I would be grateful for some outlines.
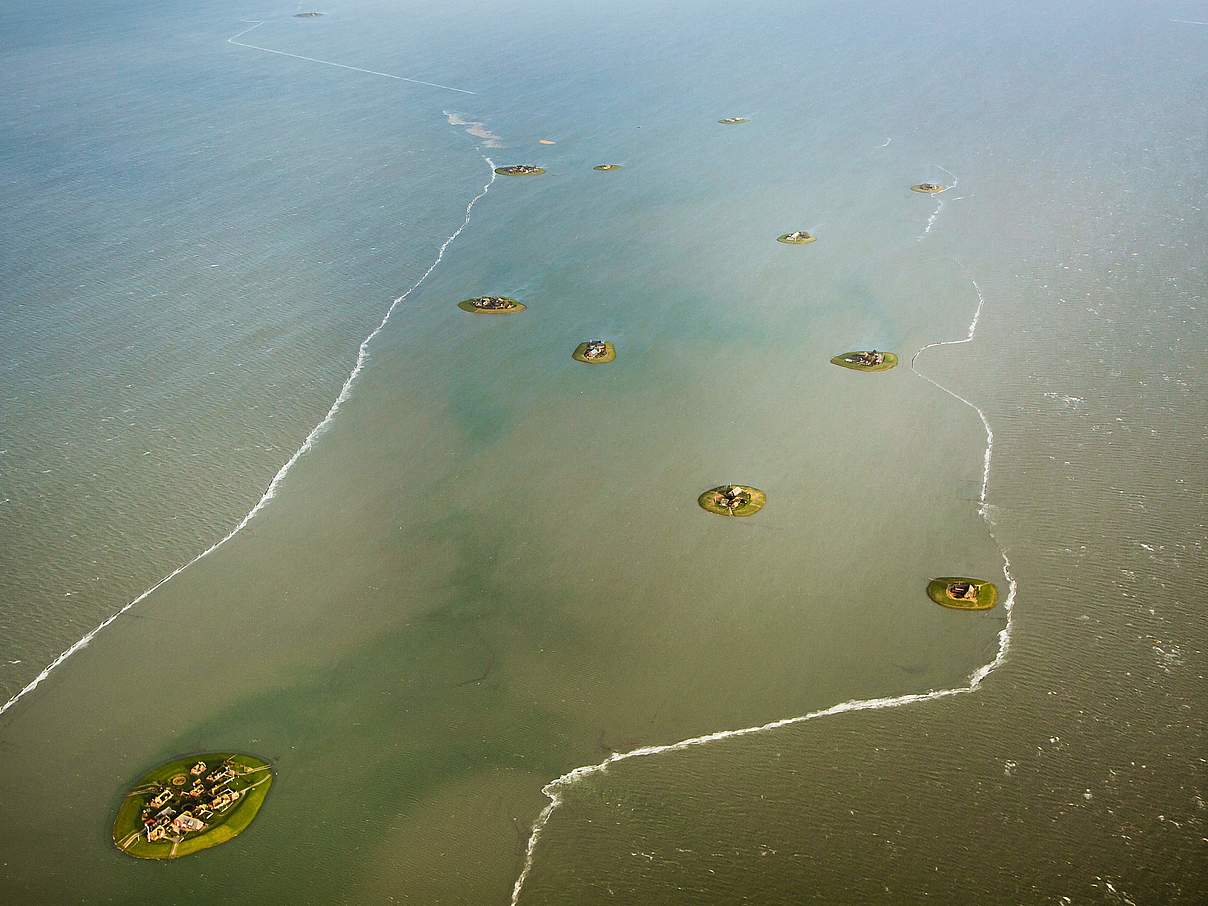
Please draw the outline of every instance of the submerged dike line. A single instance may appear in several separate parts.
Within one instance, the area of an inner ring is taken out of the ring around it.
[[[590,776],[603,773],[616,762],[683,750],[722,740],[753,735],[821,718],[850,712],[888,709],[975,692],[984,680],[1004,663],[1010,646],[1013,608],[1017,587],[1007,555],[995,536],[988,513],[987,500],[992,453],[993,434],[984,412],[974,404],[917,370],[914,364],[922,352],[932,347],[970,343],[974,338],[984,304],[984,298],[976,281],[972,281],[979,300],[966,336],[962,339],[932,342],[922,347],[911,357],[910,367],[915,374],[977,412],[986,431],[987,442],[978,511],[985,522],[1002,558],[1002,572],[1008,583],[1008,593],[1005,599],[1006,625],[998,632],[998,647],[994,658],[970,674],[966,686],[866,700],[851,700],[803,715],[781,719],[753,727],[722,731],[686,739],[670,744],[645,746],[621,753],[614,753],[599,763],[576,768],[546,784],[541,791],[549,800],[534,822],[526,848],[522,868],[513,888],[510,905],[517,906],[533,865],[536,847],[552,815],[563,801],[561,793],[564,789]]]
[[[432,82],[405,77],[394,74],[366,69],[337,62],[315,58],[247,43],[237,40],[262,25],[266,20],[259,20],[246,29],[228,38],[227,43],[237,46],[301,60],[340,68],[353,71],[465,94],[473,95],[477,92]]]
[[[489,180],[467,205],[463,222],[440,246],[434,261],[412,286],[392,301],[379,323],[360,344],[354,366],[336,398],[325,415],[308,434],[301,445],[277,472],[258,501],[229,533],[196,556],[174,570],[102,622],[57,657],[30,682],[0,707],[1,716],[22,698],[33,691],[58,667],[70,657],[85,647],[102,631],[165,584],[230,541],[273,499],[279,486],[295,464],[313,445],[323,431],[331,424],[339,410],[350,396],[352,387],[367,361],[369,344],[381,333],[400,304],[422,285],[441,262],[447,249],[468,226],[474,206],[489,190],[495,180],[494,163],[488,156],[481,155],[491,172]]]
[[[944,206],[941,192],[937,199],[937,207],[928,219],[924,229],[920,235],[916,238],[916,241],[922,241],[931,231],[936,221]],[[942,171],[952,178],[952,182],[944,192],[955,188],[959,181],[957,176],[942,166],[936,165],[938,169]]]

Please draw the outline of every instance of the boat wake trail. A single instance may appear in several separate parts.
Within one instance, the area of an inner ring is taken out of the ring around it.
[[[237,40],[259,27],[267,20],[259,20],[246,29],[228,38],[227,43],[237,46],[301,60],[401,81],[460,93],[473,95],[477,92],[422,80],[405,77],[395,74],[371,70],[350,65],[301,55],[247,43]]]
[[[670,744],[639,747],[628,752],[614,753],[599,763],[576,768],[546,784],[541,791],[549,800],[533,824],[526,848],[522,868],[513,888],[510,906],[517,906],[533,865],[537,845],[552,816],[563,801],[562,792],[583,779],[606,772],[609,767],[617,762],[683,750],[723,740],[754,735],[825,717],[852,712],[895,708],[974,692],[991,673],[1005,662],[1011,640],[1012,616],[1017,587],[1006,552],[995,538],[987,504],[992,455],[993,435],[988,419],[980,408],[921,372],[916,368],[916,361],[924,351],[933,347],[970,343],[974,338],[984,305],[984,298],[977,283],[973,281],[978,301],[967,335],[960,339],[934,342],[921,347],[911,358],[910,367],[914,374],[976,411],[986,432],[983,477],[977,510],[985,522],[1002,558],[1002,572],[1008,584],[1008,593],[1004,602],[1007,623],[999,633],[996,657],[970,674],[965,685],[953,688],[867,700],[851,700],[799,716],[784,718],[761,725],[717,732],[678,741]]]
[[[369,345],[384,329],[395,311],[412,293],[422,285],[442,261],[446,251],[468,226],[473,209],[479,200],[484,197],[495,180],[494,163],[489,157],[481,155],[491,172],[489,179],[467,205],[463,222],[440,246],[435,259],[412,286],[392,301],[378,324],[360,344],[354,366],[344,382],[338,395],[324,416],[305,438],[301,445],[277,472],[258,501],[229,533],[196,556],[167,575],[105,620],[60,654],[28,684],[0,707],[1,716],[22,698],[36,689],[60,665],[83,648],[120,617],[178,575],[217,550],[243,530],[273,498],[282,482],[296,463],[314,444],[321,434],[333,421],[337,413],[350,396],[353,385],[367,361]]]
[[[922,241],[931,231],[944,206],[944,201],[941,197],[937,196],[937,205],[935,209],[928,219],[924,229],[916,239],[916,241]],[[956,187],[959,181],[955,175],[943,167],[937,165],[937,169],[941,170],[949,176],[952,180],[951,184],[944,190],[945,192]]]

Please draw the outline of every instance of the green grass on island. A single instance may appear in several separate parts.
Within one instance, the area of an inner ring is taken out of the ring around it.
[[[593,167],[593,170],[604,172],[610,172],[622,169],[622,166],[618,164],[601,164]]]
[[[938,194],[946,191],[948,187],[943,185],[930,183],[922,183],[911,186],[911,190],[915,192],[926,194]]]
[[[781,234],[777,239],[778,242],[785,244],[808,244],[816,241],[818,238],[806,231],[799,230],[789,233]]]
[[[509,166],[498,167],[493,170],[495,174],[507,176],[525,176],[540,175],[545,173],[545,168],[533,165],[513,165]]]
[[[745,117],[738,116],[734,117],[727,117],[718,120],[719,124],[728,125],[744,124],[749,122],[749,118]]]
[[[614,345],[607,341],[585,341],[577,346],[572,355],[575,360],[587,364],[604,364],[613,362],[616,358],[616,351]]]
[[[274,778],[270,763],[250,755],[227,753],[202,753],[173,760],[143,775],[126,795],[118,809],[113,828],[113,840],[118,849],[134,857],[146,859],[175,859],[227,842],[246,829],[260,810]]]
[[[870,351],[854,351],[831,357],[831,363],[842,367],[864,372],[880,372],[887,371],[895,367],[899,361],[897,355],[891,352],[880,352],[874,350]]]
[[[698,502],[702,508],[714,514],[726,516],[750,516],[760,511],[766,502],[766,494],[761,490],[745,485],[724,485],[709,490],[700,495]]]
[[[477,314],[503,314],[518,313],[524,311],[527,307],[522,303],[509,297],[497,296],[484,296],[464,300],[458,303],[458,307],[464,311]]]
[[[990,610],[997,604],[997,586],[984,580],[966,577],[940,577],[930,580],[927,591],[932,601],[945,607],[964,610]]]

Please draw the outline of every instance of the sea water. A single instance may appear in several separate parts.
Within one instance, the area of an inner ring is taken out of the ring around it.
[[[177,241],[226,243],[226,256],[182,278],[182,248],[159,249],[160,271],[137,270],[114,252],[81,263],[95,284],[168,297],[163,305],[56,295],[50,276],[25,277],[57,319],[40,326],[25,307],[14,311],[48,387],[36,410],[69,441],[93,391],[98,413],[115,400],[100,374],[128,377],[124,458],[97,446],[85,460],[113,470],[106,496],[130,498],[131,516],[78,508],[70,484],[56,501],[82,530],[51,530],[22,554],[23,588],[121,529],[123,559],[93,554],[96,592],[80,609],[56,596],[35,610],[8,593],[15,638],[39,668],[163,576],[229,535],[230,539],[127,611],[23,696],[3,717],[6,889],[24,900],[256,897],[268,901],[554,902],[602,899],[622,881],[632,902],[684,886],[672,860],[687,863],[694,897],[789,897],[759,881],[759,834],[774,827],[819,861],[802,808],[812,789],[784,781],[820,769],[826,747],[850,738],[856,752],[824,756],[831,771],[927,734],[915,723],[877,742],[855,731],[864,715],[930,714],[950,706],[1005,653],[1008,610],[963,615],[933,606],[923,594],[929,576],[961,572],[1007,583],[998,513],[1003,422],[1058,399],[989,388],[1027,388],[1037,359],[1003,353],[1036,301],[1010,281],[1017,261],[1048,248],[1019,237],[1019,164],[1064,159],[1060,149],[1027,157],[1043,133],[1026,118],[968,114],[969,104],[1018,100],[1004,85],[1017,57],[976,55],[978,44],[1018,48],[1032,32],[979,17],[922,30],[903,8],[726,10],[546,7],[528,17],[342,3],[317,20],[222,9],[113,10],[101,35],[95,13],[63,58],[111,59],[115,42],[179,86],[168,101],[118,67],[99,96],[145,107],[142,120],[108,136],[134,162],[138,132],[188,101],[199,121],[174,119],[142,171],[111,176],[122,230],[94,231],[134,255],[154,256],[170,197],[204,199]],[[125,784],[158,758],[213,746],[250,750],[274,760],[280,778],[256,825],[235,843],[153,873],[112,850],[107,823]],[[735,856],[708,863],[670,855],[704,834],[693,777],[708,776]],[[769,506],[752,520],[718,520],[695,506],[699,491],[732,480],[764,488]],[[885,375],[861,375],[828,365],[833,353],[872,346],[898,351],[903,364]],[[486,292],[517,296],[530,307],[521,315],[487,319],[458,311],[456,300]],[[142,411],[180,451],[151,479],[135,413]],[[578,767],[650,750],[562,788],[574,799],[551,814],[542,786]],[[887,706],[733,738],[736,731],[873,699]],[[576,343],[598,336],[617,344],[617,363],[588,369],[569,358]],[[196,432],[215,438],[212,477],[182,461]],[[94,349],[72,369],[50,370],[38,356],[53,346]],[[636,823],[602,839],[592,809],[613,807]],[[250,413],[268,409],[280,431],[257,448]],[[493,177],[494,164],[541,163],[539,179]],[[1026,199],[1069,185],[1032,166]],[[820,236],[811,247],[778,246],[775,235],[803,227]],[[25,456],[36,465],[56,435],[29,430]],[[919,181],[957,182],[939,200],[908,192]],[[29,60],[57,30],[32,20]],[[804,875],[783,859],[772,883],[797,887]],[[979,710],[976,737],[997,726],[1003,712]],[[74,178],[91,189],[94,177],[81,150]],[[1068,220],[1054,212],[1038,236],[1054,236]],[[987,133],[1010,136],[1005,166]],[[46,243],[21,259],[62,260]],[[993,65],[973,90],[957,77]],[[919,781],[882,770],[900,793]],[[115,367],[122,339],[139,353]],[[1022,548],[1036,539],[1006,519]],[[191,154],[200,169],[164,163]],[[193,385],[183,362],[208,372]],[[703,766],[682,772],[681,751]],[[14,672],[18,691],[37,671]]]

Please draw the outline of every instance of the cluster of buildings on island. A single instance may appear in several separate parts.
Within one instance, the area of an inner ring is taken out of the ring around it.
[[[508,166],[495,168],[494,172],[500,175],[514,176],[535,175],[540,175],[545,173],[544,168],[536,165],[512,165]]]
[[[586,347],[582,354],[585,358],[594,359],[604,356],[607,352],[607,346],[604,340],[591,340],[586,343]]]
[[[188,775],[180,774],[173,777],[168,784],[161,786],[147,801],[140,814],[147,842],[180,842],[187,833],[205,830],[208,822],[214,815],[224,813],[239,800],[243,790],[229,788],[238,773],[228,761],[208,773],[206,762],[199,761],[191,767]],[[193,785],[188,786],[190,777]]]
[[[960,601],[975,601],[979,600],[981,585],[977,583],[961,581],[959,582],[949,583],[946,587],[946,593],[950,599]]]
[[[716,501],[717,505],[731,510],[739,508],[751,502],[751,495],[743,486],[731,485],[720,491],[717,496]]]
[[[874,349],[871,351],[866,351],[858,352],[847,356],[843,359],[849,363],[866,366],[877,366],[885,363],[885,354]]]
[[[514,300],[504,297],[482,296],[471,301],[475,308],[489,310],[509,310],[518,306]]]

